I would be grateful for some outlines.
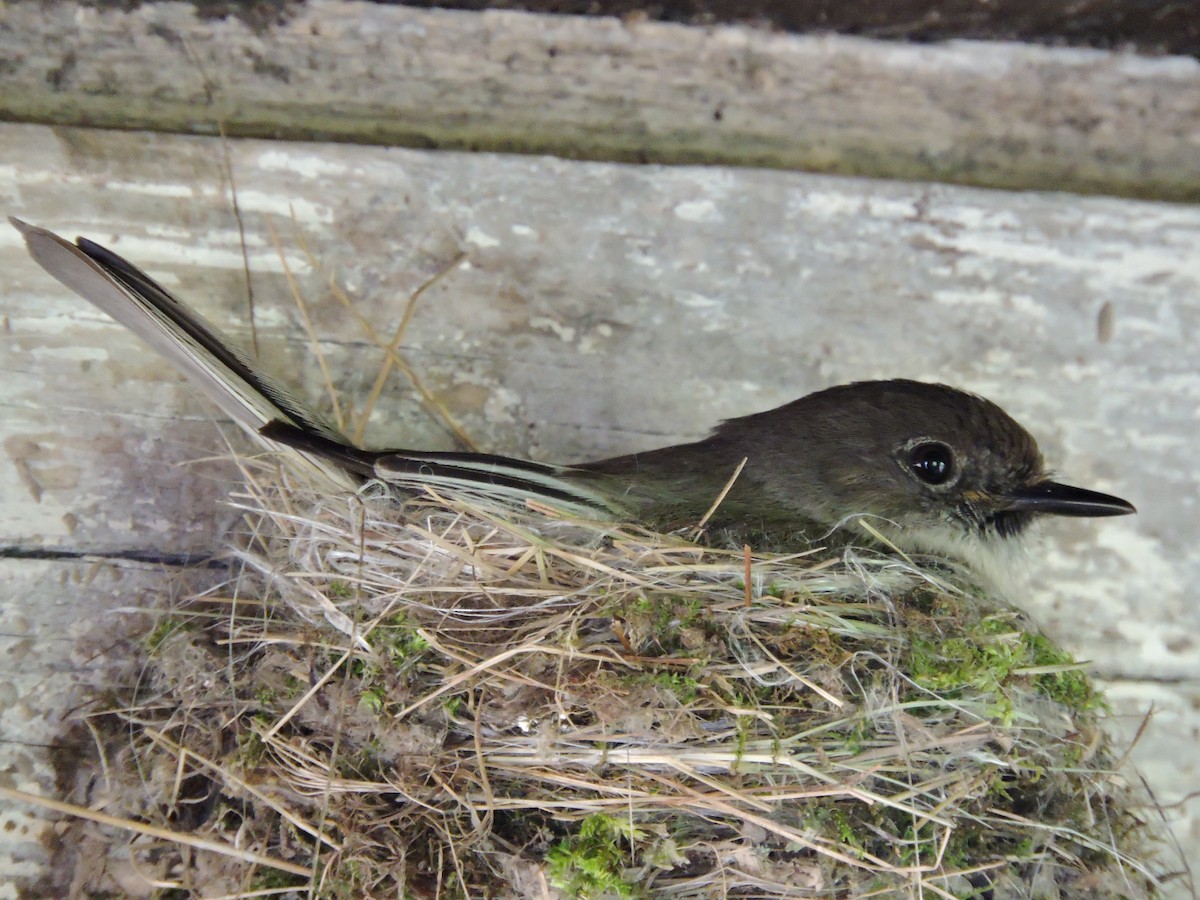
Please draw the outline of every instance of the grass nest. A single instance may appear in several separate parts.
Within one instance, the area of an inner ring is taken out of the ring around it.
[[[885,553],[752,555],[486,494],[443,494],[417,482],[405,500],[376,484],[352,494],[321,492],[266,455],[241,460],[246,486],[235,498],[248,526],[225,583],[160,613],[140,643],[144,656],[136,689],[86,717],[102,762],[91,771],[86,805],[105,822],[77,826],[71,851],[87,863],[81,891],[184,897],[869,897],[1143,897],[1157,894],[1156,833],[1102,730],[1103,700],[1078,664],[1009,609],[938,572]]]

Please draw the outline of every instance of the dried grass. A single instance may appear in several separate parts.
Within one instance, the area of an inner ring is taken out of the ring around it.
[[[111,829],[90,832],[96,888],[136,876],[186,896],[457,897],[668,897],[985,896],[1141,897],[1157,893],[1151,816],[1135,804],[1100,725],[1102,701],[1078,666],[1013,612],[948,579],[883,553],[748,555],[488,495],[438,495],[416,482],[405,500],[375,484],[349,496],[318,493],[271,457],[241,460],[247,488],[235,498],[247,525],[230,582],[166,614],[146,637],[143,677],[134,695],[89,719],[105,761],[91,804],[116,815],[226,845],[236,856],[146,833],[114,843]]]

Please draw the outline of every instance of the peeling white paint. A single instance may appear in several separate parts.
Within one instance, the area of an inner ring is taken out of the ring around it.
[[[512,391],[502,387],[493,388],[492,393],[484,404],[484,413],[488,421],[494,423],[511,423],[516,421],[515,411],[520,408],[521,399],[519,395]]]
[[[281,149],[269,149],[257,155],[255,162],[261,168],[268,171],[284,171],[296,174],[304,178],[315,178],[345,174],[348,166],[323,154],[291,152]]]
[[[1183,582],[1178,573],[1165,558],[1161,542],[1141,532],[1136,526],[1122,522],[1113,522],[1097,529],[1095,545],[1125,561],[1132,570],[1136,571],[1136,582],[1140,590],[1150,593],[1160,599],[1181,594],[1183,590]],[[1197,674],[1200,674],[1200,659],[1196,660]]]
[[[333,211],[326,205],[313,200],[304,199],[302,195],[290,192],[273,194],[239,185],[238,192],[238,206],[242,213],[268,214],[278,216],[285,222],[293,221],[308,225],[318,224],[325,225],[333,222]]]
[[[215,232],[204,243],[188,242],[182,245],[178,241],[135,235],[122,236],[119,241],[110,242],[111,249],[132,260],[136,260],[139,267],[149,270],[155,279],[170,287],[177,285],[180,279],[171,271],[182,264],[240,271],[244,269],[245,263],[238,233],[232,230],[227,232]],[[308,257],[285,247],[283,261],[273,246],[268,246],[261,237],[248,236],[246,241],[252,271],[280,273],[288,269],[294,274],[306,273],[311,267]]]
[[[1025,266],[1045,266],[1061,271],[1082,273],[1098,291],[1111,292],[1113,285],[1131,289],[1141,288],[1143,280],[1164,272],[1180,275],[1184,272],[1200,281],[1200,261],[1181,269],[1178,249],[1097,242],[1089,247],[1089,253],[1068,252],[1059,246],[1028,241],[1028,235],[1019,232],[1013,233],[965,232],[946,243],[946,247],[983,256],[994,262],[1004,261]]]
[[[1013,310],[1027,317],[1043,321],[1049,316],[1045,304],[1028,295],[1022,294],[1013,294],[1008,296],[1008,302]]]
[[[565,325],[558,321],[545,316],[530,317],[529,324],[531,328],[547,330],[555,334],[563,341],[569,343],[574,341],[576,334],[576,328]]]
[[[690,309],[705,310],[719,309],[725,307],[725,301],[721,298],[703,295],[695,292],[680,291],[676,293],[675,298],[679,304]]]
[[[915,216],[917,212],[916,198],[892,198],[884,196],[865,197],[841,191],[816,189],[788,193],[785,200],[790,210],[828,219],[843,218],[850,216],[862,217],[864,226],[870,227],[873,221],[880,223],[885,220],[907,219]]]
[[[65,346],[36,347],[26,352],[32,359],[43,360],[48,359],[56,364],[90,362],[103,362],[110,358],[109,352],[102,347]]]
[[[681,220],[693,222],[703,222],[717,220],[719,216],[716,206],[712,200],[704,199],[705,200],[686,201],[675,206],[673,211],[675,216]]]
[[[107,187],[132,194],[169,198],[192,199],[196,194],[196,187],[190,184],[168,183],[155,183],[140,181],[123,183],[112,183]]]
[[[943,289],[934,292],[932,296],[935,302],[950,305],[988,306],[998,306],[1002,301],[1005,295],[1000,291],[993,289],[965,290],[950,289]]]
[[[485,232],[477,226],[472,226],[467,231],[465,238],[466,242],[482,248],[489,248],[501,246],[501,242]]]

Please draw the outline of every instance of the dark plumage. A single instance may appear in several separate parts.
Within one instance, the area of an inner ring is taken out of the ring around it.
[[[743,460],[747,463],[708,524],[716,539],[774,549],[864,539],[864,522],[903,551],[929,551],[973,564],[997,545],[1011,545],[1038,514],[1102,516],[1135,512],[1125,500],[1052,482],[1033,437],[993,402],[950,387],[904,380],[861,382],[830,388],[772,410],[726,421],[702,441],[573,466],[555,466],[483,454],[358,449],[276,381],[264,374],[212,326],[123,258],[85,239],[73,245],[47,231],[12,220],[24,234],[32,256],[55,277],[141,335],[199,385],[228,414],[253,434],[292,447],[348,485],[369,478],[409,485],[420,479],[541,498],[666,529],[695,524],[704,516]]]

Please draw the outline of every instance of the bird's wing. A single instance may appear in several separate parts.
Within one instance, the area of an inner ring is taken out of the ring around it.
[[[261,429],[264,437],[326,459],[366,478],[375,478],[403,490],[418,491],[426,488],[460,494],[465,493],[518,503],[533,499],[539,499],[557,508],[590,518],[626,517],[630,511],[618,498],[621,492],[608,478],[575,468],[535,462],[491,454],[401,449],[385,450],[362,450],[277,420]]]
[[[268,422],[281,421],[336,442],[345,439],[307,404],[261,370],[230,339],[134,265],[101,246],[82,238],[75,245],[46,230],[10,217],[9,221],[22,233],[32,258],[56,279],[140,336],[196,385],[220,409],[251,434],[261,439],[260,431]],[[347,485],[351,483],[340,469],[335,472],[319,456],[303,454],[324,473]]]

